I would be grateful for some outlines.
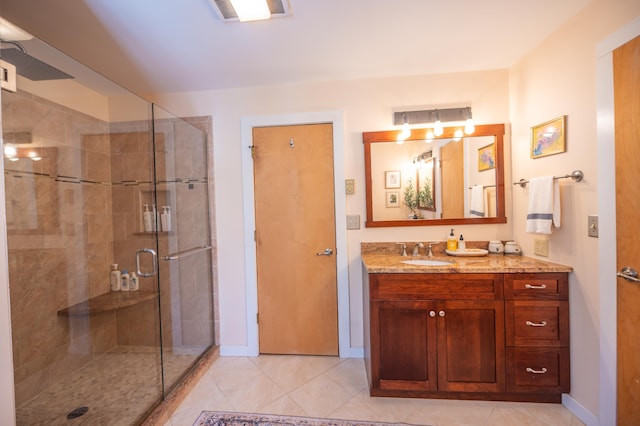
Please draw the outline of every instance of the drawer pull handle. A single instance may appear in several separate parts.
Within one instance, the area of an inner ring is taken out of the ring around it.
[[[530,373],[539,374],[545,374],[547,373],[547,369],[545,368],[540,369],[542,370],[537,370],[528,367],[527,369],[526,367],[526,372]]]
[[[542,323],[535,323],[530,321],[526,321],[526,323],[524,323],[528,326],[537,327],[545,327],[547,324],[547,322],[545,321],[540,322]]]
[[[535,285],[527,284],[526,283],[525,288],[530,289],[546,289],[546,285],[545,284],[539,285]]]

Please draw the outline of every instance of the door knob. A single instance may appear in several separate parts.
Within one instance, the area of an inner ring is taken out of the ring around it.
[[[640,283],[640,279],[638,277],[638,272],[632,268],[627,266],[624,266],[621,271],[616,274],[617,276],[622,278],[628,281],[639,283]]]
[[[442,311],[442,310],[438,312],[438,314],[440,317],[444,317],[445,315],[445,311]]]
[[[331,256],[333,254],[333,250],[331,248],[327,248],[322,252],[316,253],[317,256]]]

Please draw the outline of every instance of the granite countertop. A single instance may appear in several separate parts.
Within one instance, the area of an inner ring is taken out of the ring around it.
[[[572,267],[525,256],[515,255],[489,254],[485,256],[473,257],[460,257],[447,255],[444,250],[446,244],[442,242],[433,245],[433,257],[426,257],[424,248],[420,250],[420,255],[416,257],[410,255],[415,242],[406,243],[408,256],[404,257],[400,255],[400,250],[396,243],[362,243],[362,261],[368,273],[535,273],[572,272]],[[427,266],[403,264],[402,261],[420,259],[444,260],[453,263],[440,266]],[[486,248],[487,242],[466,243],[468,248]]]

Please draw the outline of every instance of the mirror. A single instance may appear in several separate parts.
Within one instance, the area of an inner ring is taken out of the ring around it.
[[[442,136],[427,141],[427,132],[431,129],[411,129],[411,136],[401,144],[397,143],[399,130],[371,132],[364,132],[367,219],[365,223],[366,227],[419,226],[461,224],[485,224],[506,223],[504,185],[504,124],[477,125],[474,134],[455,139],[454,132],[460,127],[446,127]]]

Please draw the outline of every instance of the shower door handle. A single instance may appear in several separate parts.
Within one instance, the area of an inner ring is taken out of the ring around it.
[[[155,250],[147,248],[143,248],[136,251],[136,267],[137,271],[136,271],[138,275],[144,277],[149,277],[157,275],[157,254]],[[151,273],[145,273],[141,271],[140,262],[140,257],[142,253],[149,253],[152,255],[152,259],[153,269]]]

